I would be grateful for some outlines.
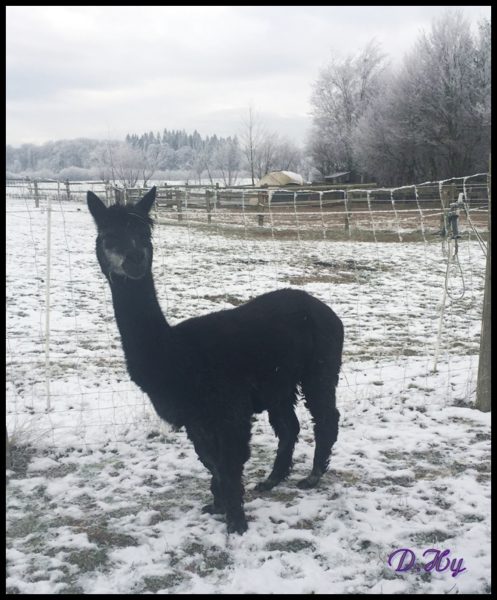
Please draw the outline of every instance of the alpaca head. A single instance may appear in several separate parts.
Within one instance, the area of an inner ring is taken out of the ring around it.
[[[98,260],[103,273],[111,282],[114,277],[128,278],[136,280],[142,278],[151,271],[153,251],[151,240],[152,227],[153,223],[148,214],[155,199],[156,189],[154,186],[139,202],[133,205],[114,205],[107,208],[100,198],[88,190],[87,197],[88,207],[95,221],[98,232],[96,247]]]

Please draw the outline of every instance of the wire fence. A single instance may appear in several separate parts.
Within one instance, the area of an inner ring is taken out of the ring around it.
[[[410,410],[430,404],[474,404],[484,283],[488,200],[487,173],[398,188],[273,189],[159,186],[154,235],[154,273],[159,300],[170,323],[215,310],[230,308],[271,289],[290,286],[307,290],[329,304],[343,320],[345,327],[344,362],[338,390],[339,405],[347,417],[373,403],[387,409]],[[108,202],[133,202],[143,193],[142,189],[117,190],[102,182],[42,182],[6,181],[7,238],[7,427],[10,438],[62,447],[110,443],[162,427],[147,399],[128,378],[109,291],[96,261],[94,224],[86,207],[86,192],[89,188]]]

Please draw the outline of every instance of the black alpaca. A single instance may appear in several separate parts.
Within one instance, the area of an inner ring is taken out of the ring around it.
[[[343,323],[328,306],[303,291],[287,289],[266,293],[238,307],[186,320],[174,326],[168,324],[157,301],[151,269],[153,250],[151,240],[152,219],[148,216],[156,194],[155,186],[135,205],[106,207],[94,193],[87,192],[88,206],[99,230],[96,245],[98,261],[110,285],[115,313],[130,377],[149,397],[160,417],[177,427],[184,426],[201,461],[212,475],[211,488],[214,502],[204,507],[204,512],[226,514],[228,531],[242,533],[247,529],[243,505],[242,472],[250,453],[251,416],[267,409],[270,422],[279,440],[277,453],[271,475],[256,488],[268,491],[288,476],[300,425],[294,411],[299,384],[313,419],[316,445],[312,473],[298,484],[302,489],[315,486],[327,468],[332,447],[337,438],[339,417],[335,404],[335,393],[341,362],[343,339]]]

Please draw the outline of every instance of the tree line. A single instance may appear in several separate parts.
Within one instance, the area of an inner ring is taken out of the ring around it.
[[[441,179],[487,171],[490,148],[491,29],[489,19],[481,20],[475,33],[460,11],[449,11],[432,23],[430,31],[421,33],[411,51],[406,54],[398,67],[390,67],[379,45],[372,40],[359,54],[339,60],[335,58],[321,72],[314,86],[312,95],[313,121],[308,147],[314,163],[322,174],[332,171],[350,171],[363,174],[381,184],[392,185]]]
[[[372,40],[356,54],[343,57],[333,55],[314,83],[311,96],[312,124],[305,143],[302,147],[266,127],[252,105],[240,126],[240,133],[231,137],[203,136],[198,131],[172,130],[126,134],[124,141],[79,139],[48,142],[42,145],[24,144],[18,148],[6,145],[6,174],[75,179],[97,178],[134,186],[137,181],[147,182],[152,178],[222,181],[226,185],[234,185],[242,174],[254,183],[271,170],[299,171],[307,180],[316,179],[337,171],[350,171],[356,177],[386,185],[395,185],[460,176],[487,170],[490,147],[491,28],[489,19],[483,19],[474,31],[462,12],[449,10],[433,22],[429,31],[421,32],[413,47],[396,66],[392,66],[378,43]]]
[[[220,180],[227,186],[235,184],[241,175],[250,176],[254,182],[271,170],[299,170],[304,163],[301,150],[291,141],[263,128],[253,110],[249,109],[253,132],[249,140],[242,131],[241,141],[238,137],[201,136],[196,130],[191,135],[184,130],[163,130],[163,132],[127,133],[124,141],[114,140],[100,141],[83,138],[50,142],[40,145],[24,144],[18,148],[8,145],[6,151],[6,167],[8,176],[55,177],[74,180],[97,179],[108,181],[118,185],[134,186],[139,181],[145,185],[151,179],[187,179],[195,182]]]

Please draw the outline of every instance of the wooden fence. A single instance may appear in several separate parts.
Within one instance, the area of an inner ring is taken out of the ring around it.
[[[448,214],[462,193],[466,206],[476,210],[475,219],[480,218],[488,205],[488,193],[487,174],[479,174],[436,182],[431,182],[394,188],[378,188],[373,184],[362,184],[359,189],[353,185],[322,185],[255,188],[251,186],[223,188],[218,185],[177,185],[157,184],[157,216],[166,222],[183,222],[188,216],[188,223],[263,227],[271,224],[271,229],[300,227],[324,231],[324,236],[328,228],[350,234],[351,229],[376,229],[394,228],[400,233],[401,229],[412,228],[414,221],[418,221],[422,231],[426,224],[446,234],[449,228]],[[139,187],[127,188],[100,181],[19,180],[6,180],[7,196],[22,195],[34,199],[36,208],[40,205],[40,200],[49,197],[67,201],[84,201],[88,190],[96,192],[108,205],[136,203],[148,188]]]

